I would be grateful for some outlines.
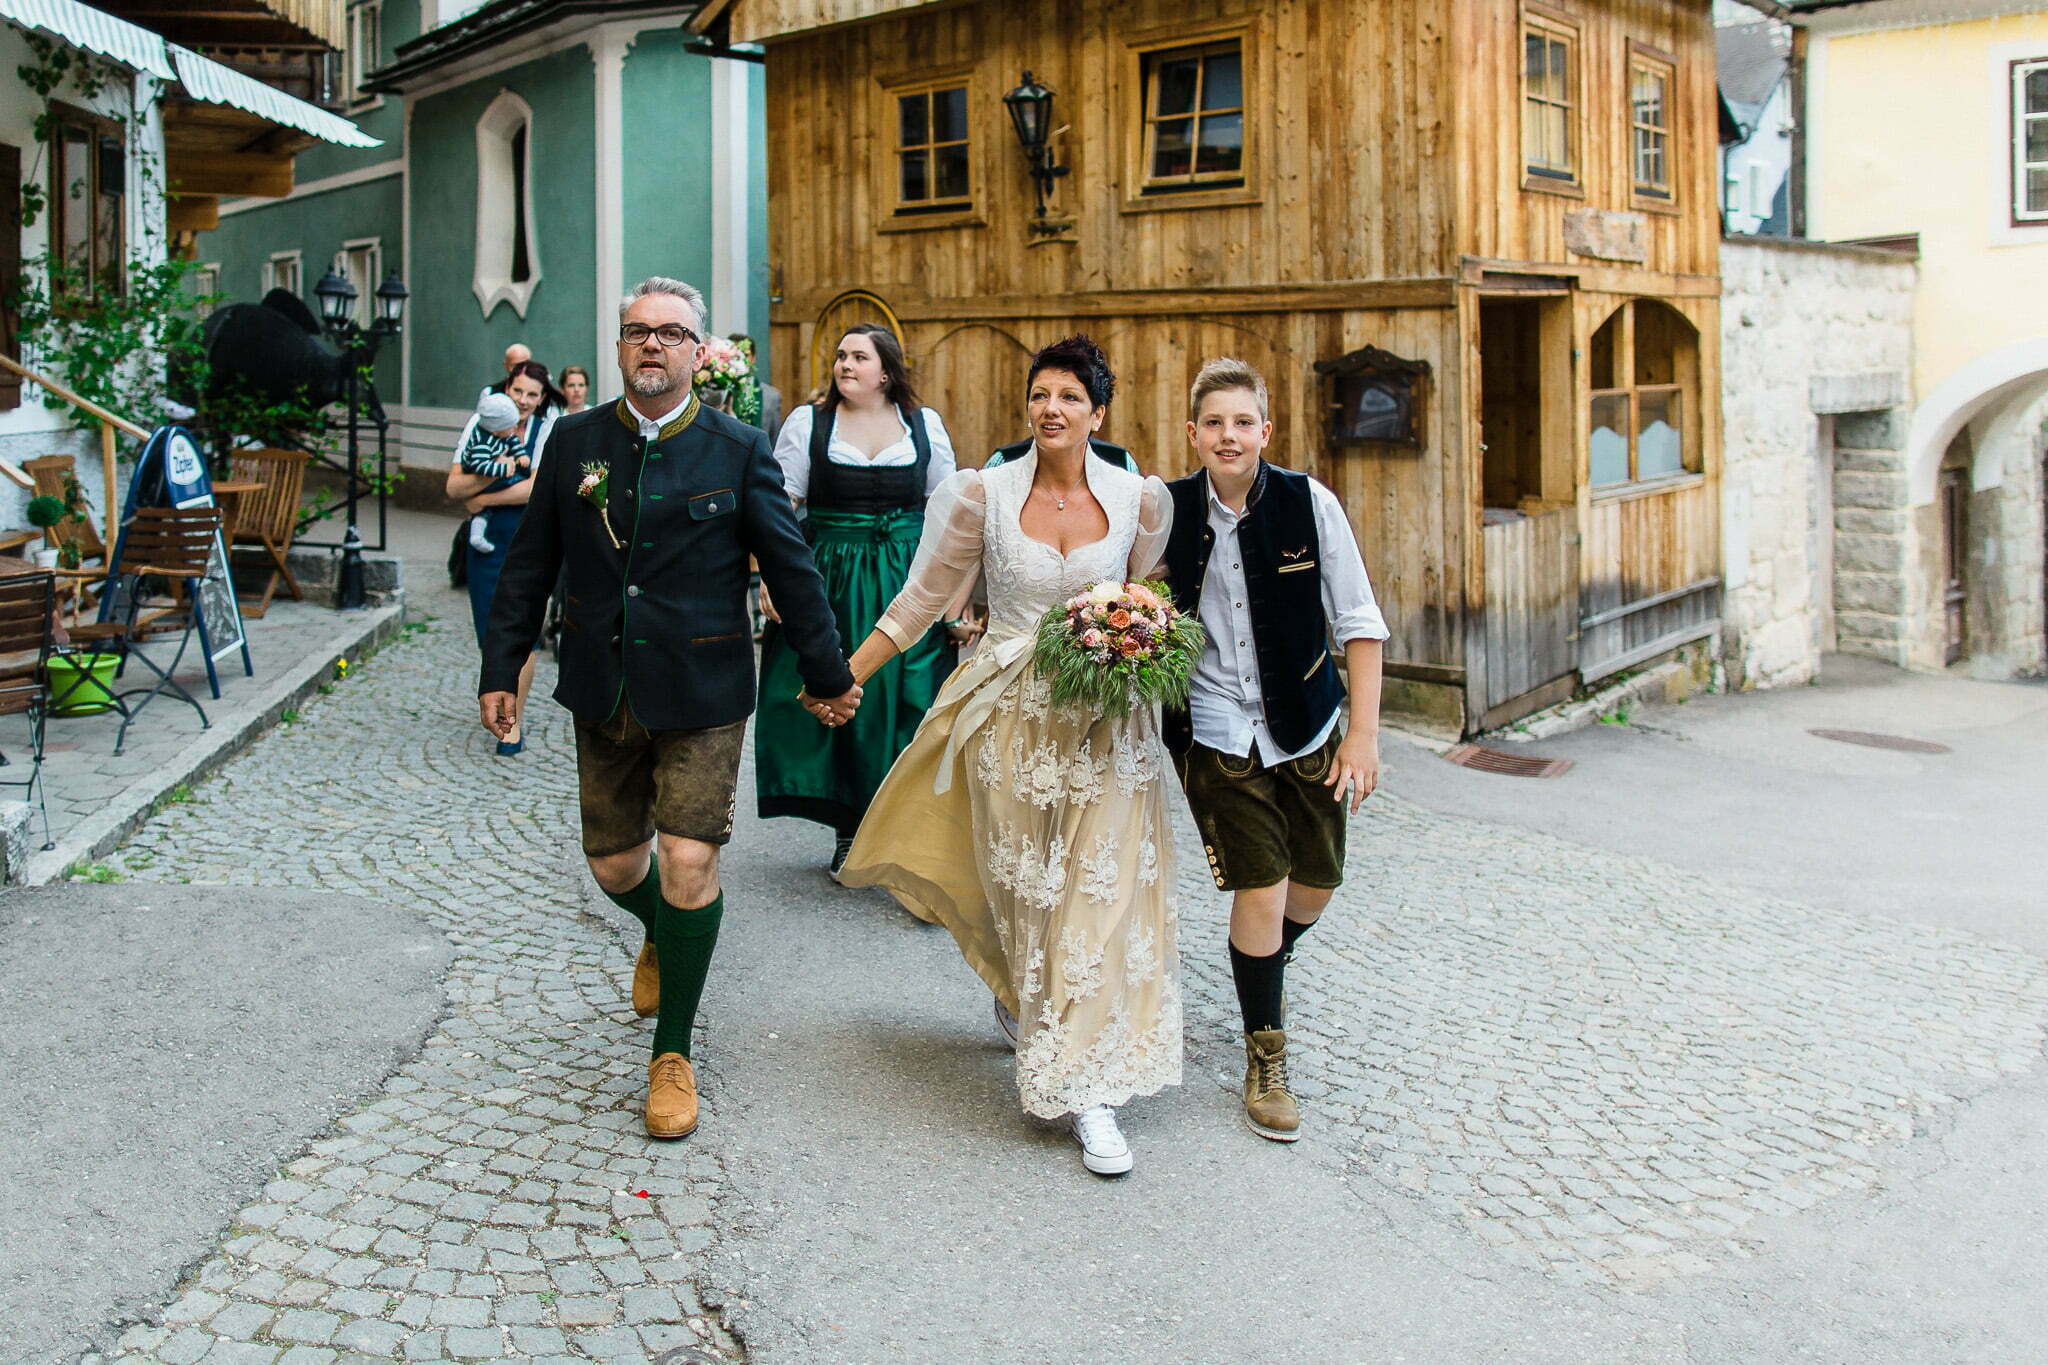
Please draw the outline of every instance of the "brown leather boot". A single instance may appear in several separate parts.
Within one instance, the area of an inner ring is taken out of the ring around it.
[[[1290,1091],[1287,1072],[1287,1038],[1283,1029],[1256,1030],[1246,1035],[1247,1070],[1244,1088],[1245,1110],[1249,1126],[1260,1135],[1274,1141],[1291,1142],[1299,1138],[1300,1116],[1297,1101]]]
[[[660,998],[660,981],[657,957],[650,941],[643,941],[643,946],[635,963],[631,987],[632,1006],[636,1015],[642,1018],[650,1017],[658,1013]]]
[[[645,1127],[649,1136],[665,1140],[689,1136],[697,1127],[699,1106],[693,1068],[689,1059],[676,1051],[657,1055],[649,1064],[649,1092],[645,1110]]]

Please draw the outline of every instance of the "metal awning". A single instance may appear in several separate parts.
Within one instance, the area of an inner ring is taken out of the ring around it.
[[[176,66],[179,81],[191,98],[207,103],[232,106],[276,124],[291,127],[335,145],[369,149],[383,145],[381,140],[363,133],[355,124],[226,66],[175,45],[167,44]],[[14,4],[19,0],[0,0],[0,5]],[[33,0],[37,3],[51,3],[51,0]]]
[[[0,17],[23,28],[38,30],[76,47],[108,57],[138,71],[146,71],[165,80],[177,79],[164,41],[159,35],[73,0],[0,0]]]
[[[241,109],[269,122],[290,127],[327,142],[347,147],[372,148],[384,145],[348,121],[185,48],[165,42],[162,36],[74,0],[0,0],[0,19],[39,32],[181,86],[193,100]]]

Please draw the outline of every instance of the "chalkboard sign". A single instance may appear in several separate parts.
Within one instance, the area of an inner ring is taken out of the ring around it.
[[[184,508],[217,506],[206,461],[195,439],[183,427],[167,426],[157,429],[143,447],[129,485],[120,530],[110,563],[119,564],[129,527],[139,506],[164,506]],[[216,661],[235,650],[240,650],[247,677],[254,674],[244,625],[229,570],[227,547],[220,533],[216,532],[205,578],[188,585],[196,603],[195,620],[213,698],[221,697]],[[118,583],[102,598],[101,621],[127,616],[127,588]]]

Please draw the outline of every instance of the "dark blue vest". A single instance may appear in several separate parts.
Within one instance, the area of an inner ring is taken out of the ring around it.
[[[1309,476],[1262,462],[1237,532],[1246,580],[1266,723],[1275,741],[1288,752],[1305,746],[1339,709],[1345,695],[1328,648],[1329,625],[1322,606],[1320,552]],[[1175,517],[1165,556],[1176,607],[1191,615],[1197,614],[1215,535],[1209,524],[1209,479],[1205,470],[1169,483]],[[1166,744],[1173,752],[1185,752],[1192,743],[1192,724],[1186,711],[1169,711],[1164,720]]]

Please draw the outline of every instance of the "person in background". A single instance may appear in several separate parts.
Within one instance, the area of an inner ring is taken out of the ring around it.
[[[778,438],[784,419],[784,400],[780,389],[766,381],[758,367],[757,345],[751,336],[743,333],[735,333],[728,338],[741,350],[750,365],[755,366],[755,382],[760,397],[759,410],[760,415],[759,426],[769,434],[771,441]]]
[[[523,343],[514,342],[505,349],[503,360],[505,378],[484,386],[479,395],[496,392],[501,393],[506,392],[506,385],[512,375],[516,373],[520,367],[531,362],[532,356],[530,348]]]
[[[457,463],[463,473],[486,476],[496,481],[531,469],[531,459],[525,455],[516,440],[522,417],[515,402],[505,394],[487,393],[479,402],[469,438],[459,452]],[[493,553],[496,547],[488,540],[488,512],[482,512],[470,517],[469,542],[472,548],[486,555]]]
[[[461,501],[466,513],[485,516],[484,539],[494,548],[481,553],[472,542],[465,546],[467,581],[474,627],[481,647],[501,571],[514,536],[522,521],[554,416],[546,407],[550,394],[559,403],[560,395],[551,386],[546,368],[528,360],[507,378],[505,395],[517,408],[519,423],[511,429],[510,444],[529,463],[504,478],[464,471],[461,457],[480,425],[474,416],[462,434],[445,486],[448,497]],[[518,674],[517,687],[521,716],[538,658],[537,634]],[[523,734],[517,722],[497,741],[496,754],[510,758],[524,750]]]
[[[565,399],[565,404],[562,415],[568,415],[583,411],[587,409],[590,381],[587,370],[578,364],[563,368],[561,375],[560,387]]]
[[[838,342],[831,388],[821,402],[792,412],[775,447],[787,493],[805,513],[805,526],[843,641],[863,640],[906,581],[923,525],[926,499],[956,468],[950,438],[937,412],[919,405],[899,341],[881,325],[856,324]],[[773,603],[764,587],[759,601],[771,624],[764,632],[756,746],[757,808],[761,817],[796,816],[832,826],[836,837],[828,871],[836,878],[872,796],[929,708],[953,664],[947,628],[931,628],[912,643],[902,667],[879,680],[849,725],[825,729],[811,722],[796,699],[801,686],[796,659],[778,631]]]

